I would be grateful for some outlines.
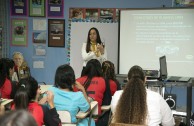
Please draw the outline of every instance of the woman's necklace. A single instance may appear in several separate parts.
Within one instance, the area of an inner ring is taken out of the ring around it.
[[[91,42],[91,51],[95,52],[96,50],[96,42]]]

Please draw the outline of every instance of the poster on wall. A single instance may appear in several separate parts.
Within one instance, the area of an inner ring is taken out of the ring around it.
[[[33,35],[33,41],[32,39],[33,43],[41,44],[45,44],[46,43],[46,39],[47,35],[46,37],[46,31],[42,32],[33,32],[33,33],[32,37]]]
[[[82,8],[70,8],[69,11],[69,18],[72,19],[83,19],[84,17],[84,9]]]
[[[27,38],[28,32],[27,34],[28,30],[27,32],[28,25],[27,27],[28,22],[27,19],[11,19],[11,45],[14,46],[27,46]]]
[[[119,10],[120,9],[112,8],[70,8],[69,11],[69,18],[70,18],[72,22],[101,22],[107,23],[114,22],[118,22]]]
[[[45,17],[46,16],[45,13],[45,0],[29,0],[29,16],[36,17]]]
[[[173,2],[173,6],[176,7],[194,7],[194,0],[174,0]]]
[[[47,11],[48,9],[47,16],[50,17],[60,17],[60,18],[64,17],[64,0],[48,0],[47,7],[48,7]]]
[[[11,15],[14,16],[27,16],[27,11],[28,7],[27,4],[28,6],[28,1],[26,0],[11,0],[10,5],[11,11]]]
[[[48,46],[51,47],[64,47],[65,45],[65,39],[64,35],[65,31],[65,20],[61,19],[48,19]]]
[[[40,31],[44,30],[47,30],[47,20],[45,19],[33,19],[33,30],[38,30],[36,31],[42,30]]]

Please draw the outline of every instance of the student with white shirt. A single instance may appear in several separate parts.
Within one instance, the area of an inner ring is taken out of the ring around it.
[[[164,126],[174,126],[175,124],[173,116],[170,108],[166,102],[161,95],[157,93],[145,88],[146,77],[145,76],[141,67],[137,66],[134,66],[129,70],[128,75],[128,80],[129,80],[124,89],[125,90],[116,91],[112,98],[111,105],[111,109],[113,113],[113,117],[112,122],[115,123],[139,124],[143,125],[154,126],[159,126],[160,123]]]

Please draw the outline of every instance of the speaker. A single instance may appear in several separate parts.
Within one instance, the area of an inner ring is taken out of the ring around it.
[[[171,109],[174,110],[176,109],[176,94],[164,94],[164,98]]]

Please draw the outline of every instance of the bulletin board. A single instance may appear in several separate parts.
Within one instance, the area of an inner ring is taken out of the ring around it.
[[[96,27],[99,31],[99,33],[102,41],[103,43],[104,41],[107,52],[107,59],[114,63],[116,69],[114,70],[117,71],[118,52],[118,23],[111,23],[93,22],[71,22],[71,24],[69,26],[71,27],[69,33],[70,31],[70,64],[73,68],[75,72],[76,78],[80,77],[83,66],[83,60],[81,54],[82,44],[87,41],[87,37],[89,29],[92,27]]]

